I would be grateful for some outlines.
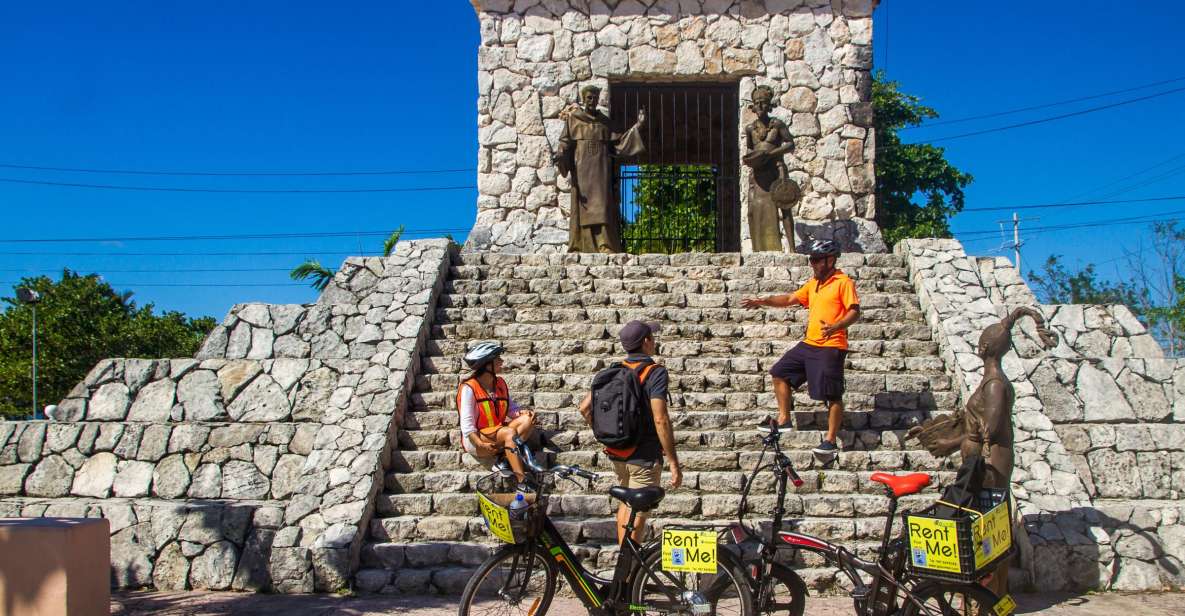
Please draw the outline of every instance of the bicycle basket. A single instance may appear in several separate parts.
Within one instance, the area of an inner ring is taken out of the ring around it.
[[[524,510],[512,511],[510,506],[517,496],[516,483],[513,477],[505,478],[499,473],[493,473],[477,481],[475,485],[475,490],[481,514],[491,535],[504,542],[517,544],[526,542],[536,537],[541,529],[547,506],[548,499],[546,486],[541,486],[537,493],[526,493],[523,498],[529,504]],[[548,475],[541,480],[545,483],[554,481]]]
[[[942,516],[934,514],[934,505],[919,513],[903,515],[909,543],[908,569],[916,576],[958,582],[971,582],[981,578],[992,570],[1000,560],[1013,552],[1012,529],[1013,521],[1009,492],[1005,490],[986,489],[979,492],[974,509],[958,507],[945,503],[956,511],[953,515]]]

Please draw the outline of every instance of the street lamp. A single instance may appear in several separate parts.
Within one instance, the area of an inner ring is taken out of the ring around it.
[[[37,396],[37,328],[36,305],[41,299],[40,294],[33,289],[25,288],[17,288],[17,297],[20,302],[30,305],[32,312],[32,343],[33,357],[32,366],[32,378],[33,386],[32,390],[33,400],[33,419],[37,418],[38,401]]]

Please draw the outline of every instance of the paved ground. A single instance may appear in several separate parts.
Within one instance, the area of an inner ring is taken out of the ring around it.
[[[113,597],[111,612],[112,616],[183,616],[281,614],[285,616],[378,616],[383,615],[442,616],[456,613],[456,597],[423,597],[383,596],[341,597],[322,595],[287,596],[197,592],[177,593],[154,592],[150,593],[121,593]],[[1018,597],[1018,614],[1045,614],[1053,616],[1180,616],[1185,613],[1185,594],[1126,594],[1108,593],[1078,596],[1060,595],[1027,595]],[[839,598],[819,598],[808,602],[807,616],[840,616],[852,613],[850,602]],[[547,612],[553,616],[581,615],[587,613],[575,599],[561,599]]]

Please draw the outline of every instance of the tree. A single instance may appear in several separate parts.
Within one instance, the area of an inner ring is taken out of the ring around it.
[[[959,170],[946,160],[944,148],[926,144],[903,144],[897,132],[903,128],[921,125],[924,121],[939,117],[937,111],[920,103],[920,98],[900,91],[898,82],[887,81],[882,70],[873,75],[873,98],[877,147],[876,162],[877,221],[884,240],[891,246],[900,240],[910,238],[951,238],[949,218],[963,209],[965,199],[963,189],[973,181],[972,176]]]
[[[707,165],[641,165],[635,168],[639,180],[632,188],[632,200],[638,209],[636,217],[622,222],[623,250],[632,253],[669,253],[692,251],[715,251],[717,204],[715,177],[712,168]],[[622,199],[628,202],[631,195],[625,194]]]
[[[1030,271],[1028,276],[1030,283],[1036,287],[1041,302],[1049,304],[1125,304],[1139,312],[1136,287],[1129,283],[1117,283],[1101,280],[1096,273],[1094,264],[1089,263],[1077,272],[1069,272],[1061,261],[1061,255],[1051,255],[1044,264],[1041,272]]]
[[[99,360],[110,357],[190,357],[217,323],[211,317],[191,318],[175,310],[157,314],[153,303],[138,307],[129,292],[119,293],[95,274],[83,275],[65,269],[57,282],[46,276],[23,279],[19,286],[31,288],[41,294],[42,300],[37,306],[38,336],[38,404],[57,403],[77,384]],[[32,308],[13,297],[1,297],[5,310],[0,316],[0,415],[11,417],[27,416],[32,409],[31,364]]]

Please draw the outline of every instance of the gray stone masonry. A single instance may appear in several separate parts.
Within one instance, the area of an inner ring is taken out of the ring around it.
[[[0,422],[0,510],[15,515],[103,516],[112,520],[113,582],[119,587],[238,589],[302,592],[341,590],[349,585],[390,457],[390,446],[401,424],[453,248],[445,239],[400,243],[389,258],[348,260],[316,305],[238,304],[208,337],[195,359],[113,359],[100,362],[59,406],[60,411],[51,422]]]
[[[875,150],[871,98],[873,0],[472,0],[480,22],[481,44],[478,50],[478,215],[467,243],[467,250],[524,253],[565,252],[568,239],[569,180],[558,175],[552,159],[565,124],[560,113],[577,100],[580,88],[592,84],[604,88],[603,105],[614,82],[631,81],[739,83],[741,117],[736,119],[743,142],[743,127],[753,119],[746,104],[755,86],[769,85],[777,96],[775,116],[785,122],[794,138],[795,151],[785,157],[791,176],[803,189],[803,198],[794,211],[799,245],[807,235],[840,238],[850,250],[885,252],[875,221],[874,170]],[[740,166],[742,250],[748,250],[748,167]],[[661,123],[660,110],[650,110],[651,123]]]
[[[1023,522],[1021,568],[1031,587],[1043,590],[1157,590],[1185,585],[1185,527],[1182,523],[1185,460],[1185,401],[1182,397],[1185,361],[1169,359],[1125,306],[1039,306],[1060,339],[1055,349],[1040,350],[1031,321],[1022,319],[1014,334],[1016,351],[1005,357],[1004,366],[1016,389],[1015,421],[1017,462],[1013,487]],[[939,348],[963,400],[982,378],[982,363],[973,352],[983,327],[999,320],[1016,305],[1034,305],[1036,299],[1006,260],[968,258],[957,240],[911,240],[898,244],[897,252],[906,258],[912,279]]]

